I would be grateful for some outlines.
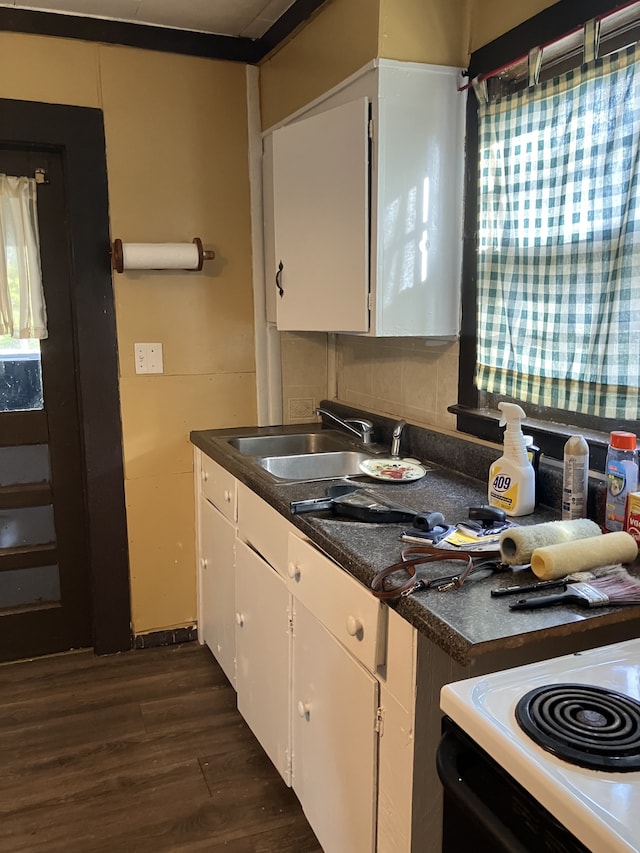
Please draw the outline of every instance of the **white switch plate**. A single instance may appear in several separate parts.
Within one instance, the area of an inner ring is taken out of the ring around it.
[[[163,358],[162,343],[157,342],[155,343],[134,343],[135,367],[136,374],[148,374],[152,373],[159,374],[163,374]]]

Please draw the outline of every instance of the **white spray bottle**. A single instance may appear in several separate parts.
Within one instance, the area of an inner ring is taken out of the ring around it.
[[[488,499],[489,505],[502,509],[510,516],[521,516],[533,513],[535,506],[535,473],[528,456],[526,442],[521,427],[521,420],[525,417],[525,413],[519,405],[500,401],[498,407],[502,413],[500,425],[506,425],[504,436],[504,454],[492,464],[489,471]]]

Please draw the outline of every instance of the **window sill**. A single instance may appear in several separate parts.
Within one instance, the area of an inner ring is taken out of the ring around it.
[[[525,434],[533,437],[535,443],[547,458],[563,460],[565,442],[572,435],[579,434],[583,435],[589,446],[590,453],[589,466],[591,470],[603,473],[605,469],[606,454],[609,442],[609,434],[581,428],[572,429],[564,424],[541,421],[531,418],[525,418],[522,423]],[[448,411],[456,415],[458,431],[501,445],[503,441],[503,429],[499,425],[501,414],[498,410],[474,408],[457,404],[448,407]]]

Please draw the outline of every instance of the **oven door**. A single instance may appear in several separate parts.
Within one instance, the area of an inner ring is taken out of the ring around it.
[[[556,853],[589,853],[588,849],[570,833],[539,803],[456,725],[445,716],[442,727],[442,737],[437,753],[437,768],[444,790],[443,853],[458,853],[472,846],[474,853],[537,853],[543,849]]]

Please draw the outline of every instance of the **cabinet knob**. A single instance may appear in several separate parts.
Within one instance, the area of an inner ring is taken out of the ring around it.
[[[353,615],[349,615],[347,619],[346,628],[347,626],[347,632],[350,636],[354,637],[362,635],[364,626],[361,620]]]
[[[298,581],[300,578],[300,568],[298,564],[292,561],[288,563],[287,571],[290,579]]]
[[[236,611],[235,618],[236,623],[239,627],[243,627],[244,623],[244,617],[242,613]]]
[[[309,720],[310,716],[310,705],[300,700],[297,704],[297,712],[299,717]]]
[[[208,473],[207,471],[203,469],[201,473],[201,478],[203,482],[207,482],[208,480]]]
[[[225,502],[230,503],[231,501],[231,492],[228,490],[224,490],[224,498]]]
[[[208,568],[208,562],[207,558],[201,558],[201,567],[204,571],[205,570]]]

